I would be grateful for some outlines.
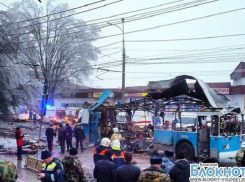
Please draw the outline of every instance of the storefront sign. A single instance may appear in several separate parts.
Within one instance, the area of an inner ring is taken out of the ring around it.
[[[102,94],[104,92],[93,92],[93,98],[99,98]]]
[[[222,94],[227,94],[228,96],[229,92],[229,88],[213,88],[213,89]]]

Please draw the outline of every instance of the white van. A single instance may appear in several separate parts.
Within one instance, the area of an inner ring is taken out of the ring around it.
[[[50,107],[47,107],[46,112],[46,114],[47,115],[43,116],[43,121],[44,123],[48,123],[53,122],[55,124],[61,123],[66,120],[66,115],[65,108],[58,108],[54,106]]]

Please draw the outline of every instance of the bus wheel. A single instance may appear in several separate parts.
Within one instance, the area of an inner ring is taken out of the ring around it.
[[[187,161],[188,160],[193,160],[194,156],[194,151],[192,145],[186,142],[184,142],[180,144],[177,150],[177,154],[178,152],[182,152],[185,153]]]

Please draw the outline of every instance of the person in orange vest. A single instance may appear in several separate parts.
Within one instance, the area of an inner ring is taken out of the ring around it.
[[[120,145],[120,141],[117,139],[116,139],[112,141],[111,145],[113,154],[112,157],[112,162],[116,165],[116,169],[117,168],[124,164],[124,151],[122,151]]]
[[[103,138],[100,143],[100,145],[93,150],[94,156],[93,155],[94,160],[94,164],[95,164],[100,160],[102,160],[105,153],[110,147],[111,141],[109,138]]]

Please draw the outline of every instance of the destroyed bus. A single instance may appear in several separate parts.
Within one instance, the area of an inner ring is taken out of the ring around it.
[[[176,153],[181,151],[185,153],[188,160],[198,159],[199,161],[208,158],[215,158],[218,160],[235,157],[236,153],[241,147],[241,143],[244,141],[243,118],[240,108],[228,107],[228,98],[213,90],[201,80],[195,78],[191,76],[183,75],[167,81],[151,82],[148,85],[148,94],[144,99],[131,103],[127,103],[126,107],[132,109],[140,109],[146,111],[150,111],[156,115],[160,113],[164,121],[162,126],[155,127],[154,132],[153,146],[154,150],[171,150]],[[187,83],[188,79],[194,81],[194,82],[192,87]],[[168,118],[170,114],[174,117],[172,119]]]

